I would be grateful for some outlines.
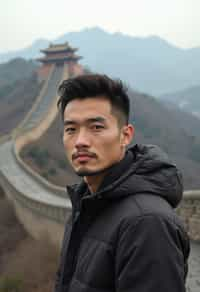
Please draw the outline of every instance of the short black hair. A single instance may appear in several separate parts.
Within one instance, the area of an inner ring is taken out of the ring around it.
[[[120,125],[128,124],[130,107],[130,103],[129,98],[127,92],[127,87],[123,84],[121,80],[115,80],[110,78],[106,75],[96,74],[84,74],[86,75],[81,75],[71,78],[64,80],[60,85],[58,89],[58,93],[60,97],[57,104],[61,111],[62,117],[64,117],[64,112],[65,108],[69,102],[75,99],[81,99],[93,97],[103,96],[108,99],[111,103],[112,107],[112,111],[117,117],[118,121]]]

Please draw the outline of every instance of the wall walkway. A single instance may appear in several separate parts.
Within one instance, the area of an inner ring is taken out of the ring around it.
[[[25,118],[14,130],[12,134],[2,137],[0,141],[0,183],[9,199],[13,202],[17,215],[19,219],[29,233],[35,238],[39,238],[45,231],[56,244],[60,244],[62,237],[63,226],[64,222],[70,214],[71,206],[65,190],[49,183],[35,172],[21,160],[19,154],[22,148],[27,144],[39,138],[49,127],[57,114],[57,88],[62,79],[68,78],[68,69],[67,65],[63,66],[54,66],[53,64],[49,75],[36,101]]]

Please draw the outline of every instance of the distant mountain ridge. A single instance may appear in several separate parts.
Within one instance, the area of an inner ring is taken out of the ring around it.
[[[18,58],[22,58],[27,60],[29,59],[33,59],[37,58],[40,53],[40,49],[47,47],[49,45],[50,41],[45,39],[37,39],[37,40],[33,42],[30,46],[14,51],[9,51],[4,53],[0,53],[0,63],[4,63],[7,62],[12,59]]]
[[[170,103],[175,105],[179,107],[180,109],[191,113],[199,118],[200,118],[200,85],[198,86],[196,86],[190,87],[184,90],[170,93],[166,94],[160,96],[160,99],[166,103],[170,102]]]
[[[129,36],[121,33],[109,33],[97,27],[82,30],[78,32],[70,32],[58,38],[52,42],[59,43],[68,41],[73,46],[79,48],[79,54],[83,56],[82,64],[89,67],[94,72],[99,72],[108,74],[114,77],[120,78],[125,81],[133,87],[147,93],[155,95],[160,95],[169,92],[180,90],[187,87],[200,84],[200,48],[182,49],[172,45],[159,37],[154,36],[143,38]],[[14,52],[9,52],[4,54],[0,54],[0,62],[4,62],[14,57],[19,56],[29,59],[38,57],[40,55],[39,50],[48,46],[50,41],[43,39],[35,41],[30,47]]]

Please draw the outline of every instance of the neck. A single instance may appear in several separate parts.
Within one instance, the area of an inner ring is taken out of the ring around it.
[[[86,176],[85,175],[84,180],[88,186],[89,189],[91,193],[93,193],[97,192],[97,191],[103,180],[105,176],[109,171],[112,166],[121,161],[124,157],[125,153],[122,153],[122,155],[119,160],[115,164],[111,165],[111,166],[100,173],[96,175],[92,176]]]
[[[104,174],[93,176],[88,176],[84,177],[84,181],[86,182],[91,193],[93,193],[97,192],[98,189],[100,185],[103,180],[104,176],[105,178],[105,173],[102,173]]]

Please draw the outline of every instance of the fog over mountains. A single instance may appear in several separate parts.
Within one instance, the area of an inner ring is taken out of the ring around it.
[[[73,46],[79,48],[78,54],[83,56],[81,63],[89,68],[94,72],[99,72],[108,74],[114,77],[120,78],[128,83],[134,88],[147,93],[158,96],[166,93],[181,90],[193,86],[200,85],[200,48],[182,49],[174,46],[162,39],[155,36],[143,38],[130,36],[119,33],[111,34],[97,27],[95,28],[85,29],[81,31],[67,33],[52,42],[61,43],[68,41]],[[33,59],[39,56],[39,50],[48,46],[50,41],[43,39],[38,39],[30,47],[13,52],[7,52],[4,54],[0,54],[0,63],[5,62],[12,58],[21,57],[28,59]]]

